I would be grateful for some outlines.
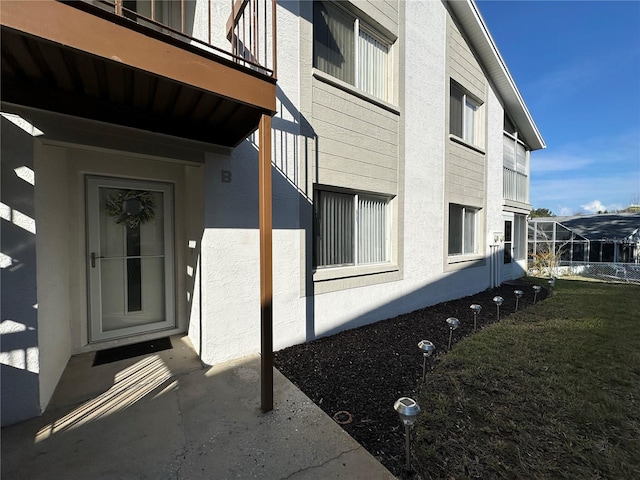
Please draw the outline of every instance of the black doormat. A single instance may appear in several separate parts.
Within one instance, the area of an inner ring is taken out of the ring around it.
[[[144,355],[155,352],[171,349],[172,345],[169,337],[128,345],[109,349],[96,352],[94,359],[93,366],[111,363],[117,361]]]

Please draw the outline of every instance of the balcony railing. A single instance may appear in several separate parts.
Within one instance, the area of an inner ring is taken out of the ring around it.
[[[229,0],[230,12],[227,20],[221,16],[219,5],[213,5],[213,0],[209,1],[205,10],[201,9],[196,12],[196,2],[188,0],[81,0],[81,2],[64,2],[74,6],[80,4],[88,10],[95,8],[106,11],[136,23],[145,28],[161,33],[265,75],[276,77],[276,0]]]
[[[503,198],[506,200],[510,200],[525,203],[529,203],[529,193],[528,189],[529,181],[528,176],[507,167],[503,167]]]

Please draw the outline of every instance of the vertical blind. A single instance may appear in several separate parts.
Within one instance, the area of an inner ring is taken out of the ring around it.
[[[449,235],[448,242],[449,247],[448,254],[453,255],[476,253],[476,243],[475,239],[476,223],[476,210],[474,209],[451,204],[449,208],[449,227],[448,231]]]
[[[470,100],[465,96],[464,120],[463,125],[463,139],[471,143],[476,143],[475,125],[476,111],[478,107],[475,103]]]
[[[503,163],[504,167],[508,168],[515,171],[515,140],[507,135],[504,135],[503,150]]]
[[[525,148],[522,144],[518,142],[515,146],[516,160],[516,172],[523,174],[527,174],[527,153]]]
[[[508,135],[504,135],[503,150],[503,165],[508,168],[522,174],[527,175],[527,151],[525,146],[521,143]]]
[[[472,253],[476,253],[475,236],[475,217],[476,219],[475,211],[471,209],[465,208],[464,211],[464,226],[463,230],[464,234],[464,238],[463,253],[467,254]]]
[[[354,199],[353,195],[321,191],[318,197],[318,220],[317,249],[316,257],[317,265],[342,265],[354,263]]]
[[[450,133],[463,139],[463,134],[462,127],[463,123],[462,114],[463,110],[462,103],[464,94],[452,84],[450,88]]]
[[[364,30],[360,28],[358,47],[358,81],[356,86],[367,93],[383,100],[387,100],[387,77],[388,67],[387,63],[388,53],[388,46],[381,42]]]
[[[354,19],[344,11],[325,2],[314,2],[314,67],[333,76],[353,85],[355,81],[355,64]]]
[[[374,197],[360,196],[358,198],[358,263],[378,263],[386,260],[386,237],[387,233],[386,224],[386,200]]]
[[[378,263],[387,261],[388,230],[387,213],[388,200],[382,197],[364,196],[323,191],[318,191],[316,203],[316,266],[331,266]]]
[[[367,93],[383,100],[388,100],[389,66],[389,45],[379,39],[361,26],[361,22],[352,15],[332,4],[327,2],[314,2],[314,67],[326,73],[357,87]]]

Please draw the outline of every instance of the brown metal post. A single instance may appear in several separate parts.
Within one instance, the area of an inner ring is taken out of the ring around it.
[[[261,410],[265,413],[273,410],[273,323],[272,312],[273,285],[272,276],[272,182],[271,159],[271,117],[263,113],[259,126],[259,218],[260,240],[260,290],[261,312]]]

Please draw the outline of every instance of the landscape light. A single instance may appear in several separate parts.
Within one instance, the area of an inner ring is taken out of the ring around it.
[[[533,303],[535,304],[536,302],[538,293],[541,291],[541,286],[537,285],[535,285],[533,286],[534,294],[534,299]]]
[[[550,286],[550,290],[553,290],[553,288],[555,285],[555,278],[553,277],[551,277],[548,282]]]
[[[450,330],[448,349],[449,351],[451,349],[452,335],[453,330],[457,329],[460,323],[458,319],[453,317],[446,318],[446,322],[449,326]]]
[[[497,319],[499,322],[500,314],[500,307],[502,304],[504,300],[503,297],[499,296],[495,296],[493,299],[493,300],[497,307]]]
[[[516,297],[515,311],[519,310],[518,309],[518,306],[519,300],[523,295],[523,291],[521,290],[516,290],[515,289],[514,294]]]
[[[431,356],[436,349],[432,342],[425,340],[421,340],[418,344],[419,349],[423,352],[423,364],[422,381],[424,382],[426,375],[426,363],[427,357]]]
[[[412,399],[408,397],[402,397],[394,403],[394,408],[399,415],[401,421],[405,427],[406,463],[406,469],[410,471],[410,427],[414,425],[416,418],[420,411],[419,405]]]
[[[474,332],[476,332],[477,328],[477,314],[482,310],[482,306],[478,304],[472,304],[469,308],[473,311],[474,319]]]

